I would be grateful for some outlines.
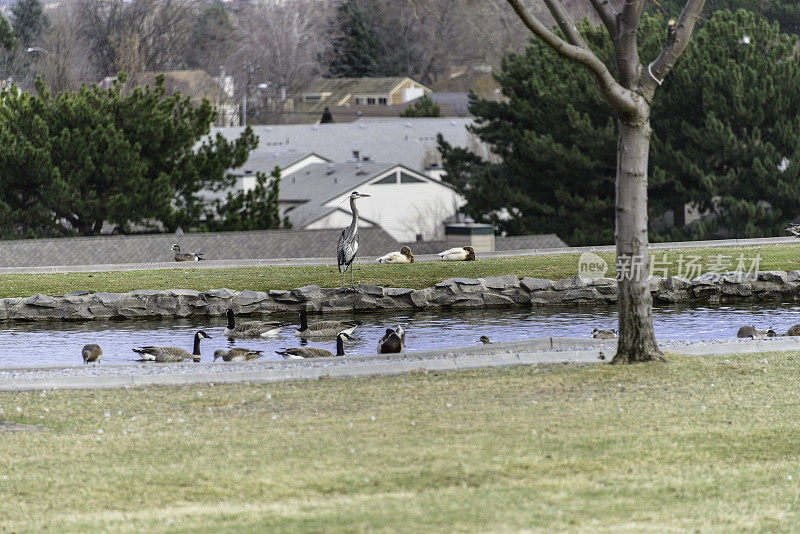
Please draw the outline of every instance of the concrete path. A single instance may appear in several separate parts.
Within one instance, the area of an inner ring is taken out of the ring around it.
[[[360,356],[305,360],[263,361],[232,363],[111,365],[51,367],[0,370],[0,391],[14,391],[60,389],[95,389],[233,383],[265,383],[311,379],[378,376],[421,372],[454,371],[471,369],[571,363],[603,365],[614,355],[616,341],[579,338],[536,338],[529,340],[390,355]],[[699,356],[717,354],[746,355],[782,351],[800,351],[800,338],[772,338],[767,340],[665,341],[660,344],[665,352]]]
[[[124,264],[111,264],[23,267],[8,267],[0,268],[0,274],[23,274],[87,272],[126,271],[168,269],[214,269],[239,267],[286,266],[336,266],[336,258],[278,258],[269,259],[208,260],[197,262],[167,262]],[[774,245],[800,245],[800,240],[794,237],[775,237],[770,238],[742,239],[656,243],[650,245],[650,250],[663,250],[697,248],[741,247],[754,247]],[[495,258],[568,254],[579,254],[585,252],[615,252],[615,245],[606,246],[574,247],[566,249],[532,249],[479,253],[480,258]],[[436,254],[415,255],[415,260],[420,262],[441,261]],[[358,264],[374,263],[375,257],[358,257],[354,263]]]

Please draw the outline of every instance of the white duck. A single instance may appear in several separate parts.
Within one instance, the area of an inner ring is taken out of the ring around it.
[[[391,252],[377,259],[377,263],[399,263],[403,264],[410,263],[414,263],[414,257],[409,247],[405,246],[398,251]]]
[[[446,250],[438,254],[442,260],[449,261],[474,261],[476,258],[474,248],[470,246],[463,247],[457,247]]]

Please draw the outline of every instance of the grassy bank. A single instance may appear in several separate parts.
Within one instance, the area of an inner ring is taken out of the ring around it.
[[[799,422],[796,376],[800,370],[798,353],[696,358],[670,355],[671,363],[633,366],[564,366],[274,384],[81,392],[53,391],[24,394],[0,393],[1,418],[14,423],[39,426],[40,430],[1,432],[0,525],[4,531],[136,532],[141,531],[201,532],[326,531],[411,532],[434,531],[643,531],[670,532],[795,531],[800,517],[800,467],[797,463]]]
[[[225,287],[238,290],[247,289],[262,291],[273,289],[290,289],[313,283],[325,287],[338,287],[341,283],[341,276],[335,267],[314,266],[310,267],[272,267],[216,269],[198,269],[22,275],[0,275],[0,297],[27,296],[38,293],[61,294],[77,290],[123,292],[141,288],[156,289],[183,288],[201,290]],[[556,280],[573,276],[578,271],[578,254],[559,254],[558,255],[484,259],[473,262],[432,262],[409,265],[389,265],[369,264],[356,266],[357,281],[366,284],[420,289],[432,285],[450,277],[480,277],[511,274]],[[700,273],[692,266],[698,266],[704,272],[711,270],[722,271],[735,269],[740,257],[744,258],[745,268],[750,268],[757,256],[760,270],[800,270],[800,248],[796,245],[779,246],[693,249],[654,252],[657,264],[654,274],[684,275]],[[613,254],[599,254],[610,266],[608,275],[613,276]],[[728,267],[713,269],[708,268],[728,262]]]

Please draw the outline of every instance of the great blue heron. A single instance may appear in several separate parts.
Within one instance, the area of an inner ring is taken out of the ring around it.
[[[357,191],[353,191],[350,196],[350,204],[352,215],[352,220],[350,225],[342,231],[338,241],[337,250],[337,260],[339,270],[343,275],[342,289],[345,289],[346,270],[350,267],[351,277],[351,287],[355,289],[354,285],[352,264],[358,249],[358,212],[355,201],[359,198],[364,197],[368,197],[371,195],[358,193]]]

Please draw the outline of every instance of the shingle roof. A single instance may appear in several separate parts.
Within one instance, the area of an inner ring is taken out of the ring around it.
[[[471,135],[465,128],[475,122],[470,118],[433,118],[363,120],[347,123],[322,124],[313,126],[304,124],[260,126],[251,126],[259,138],[259,145],[250,158],[263,157],[269,162],[269,157],[281,158],[287,155],[313,152],[332,161],[347,161],[352,159],[354,150],[374,161],[385,161],[402,164],[413,169],[422,169],[432,155],[438,157],[436,137],[440,132],[446,141],[456,147],[470,147]],[[229,140],[237,138],[244,128],[238,127],[213,128],[212,135],[220,133]],[[256,169],[269,173],[275,165],[269,163],[268,168]],[[255,167],[247,163],[245,167]]]
[[[396,166],[392,164],[373,162],[347,162],[341,163],[315,164],[309,165],[299,171],[289,175],[281,181],[279,195],[280,201],[306,201],[305,203],[287,213],[294,227],[300,228],[334,211],[339,208],[324,206],[324,203],[337,196],[355,189],[361,184],[386,171]]]

